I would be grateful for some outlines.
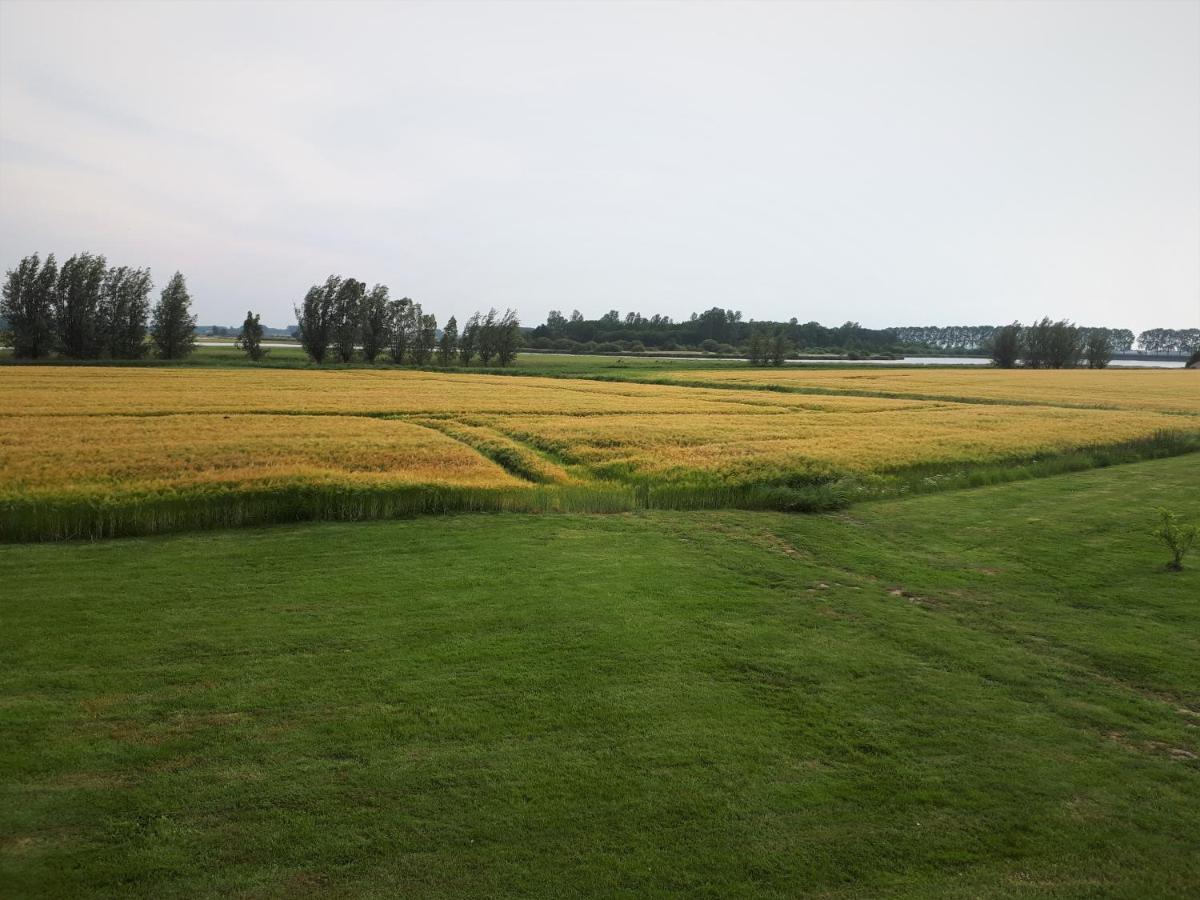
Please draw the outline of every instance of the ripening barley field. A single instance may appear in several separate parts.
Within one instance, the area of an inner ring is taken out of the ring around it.
[[[492,509],[627,509],[639,506],[825,508],[860,498],[1027,475],[1193,449],[1200,439],[1200,379],[1187,372],[1035,372],[689,371],[678,384],[444,373],[423,371],[9,367],[0,369],[0,533],[6,540],[134,533],[189,527],[310,518],[366,518],[415,512]],[[844,395],[843,390],[896,394],[892,397]]]
[[[767,370],[743,368],[666,373],[667,380],[704,385],[718,383],[731,385],[861,392],[1014,403],[1042,403],[1060,406],[1102,407],[1200,414],[1200,379],[1196,372],[1179,369],[1077,369],[1043,370],[975,368],[941,369],[933,366],[905,368],[886,367],[831,369],[801,366]]]

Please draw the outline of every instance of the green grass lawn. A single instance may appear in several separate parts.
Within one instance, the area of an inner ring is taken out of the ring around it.
[[[321,524],[103,542],[0,547],[0,895],[7,897],[461,897],[466,896],[1187,897],[1200,891],[1200,555],[1184,573],[1165,572],[1166,552],[1148,536],[1158,504],[1200,521],[1200,461],[1193,455],[994,487],[869,504],[828,516],[722,512],[577,516],[467,515],[362,524]]]

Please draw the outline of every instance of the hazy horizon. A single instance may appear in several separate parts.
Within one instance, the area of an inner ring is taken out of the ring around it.
[[[159,289],[177,268],[187,276],[201,323],[233,325],[251,308],[273,327],[287,327],[305,289],[334,272],[389,286],[444,318],[491,306],[516,308],[531,326],[553,308],[597,318],[610,308],[683,318],[714,305],[743,311],[744,318],[866,325],[985,324],[1050,317],[1135,330],[1200,326],[1200,3],[768,3],[142,4],[4,2],[0,7],[0,265],[8,269],[28,253],[102,252],[112,263],[151,267]]]

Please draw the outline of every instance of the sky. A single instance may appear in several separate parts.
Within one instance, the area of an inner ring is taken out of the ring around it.
[[[610,309],[682,317],[713,306],[741,310],[745,318],[867,325],[988,324],[1050,316],[1090,325],[1143,329],[1200,326],[1200,1],[1099,2],[587,3],[29,3],[0,1],[0,266],[8,270],[27,253],[103,252],[111,263],[150,267],[160,288],[176,269],[185,273],[201,323],[238,324],[250,308],[283,327],[308,286],[338,272],[416,299],[441,319],[492,306],[517,308],[526,324],[540,323],[551,308],[595,318]]]

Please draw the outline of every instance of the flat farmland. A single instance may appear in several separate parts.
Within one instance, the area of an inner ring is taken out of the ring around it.
[[[924,372],[910,385],[907,372],[686,372],[678,384],[390,370],[181,369],[82,367],[0,368],[0,528],[7,539],[95,536],[306,518],[374,518],[408,513],[492,509],[605,511],[640,507],[822,509],[869,497],[989,482],[1185,451],[1200,441],[1200,418],[1190,413],[1197,381],[1191,373],[1073,373],[1081,379],[1034,371],[1023,388],[1003,373]],[[877,376],[866,384],[904,388],[883,396],[845,393],[858,376]],[[1044,399],[1009,403],[1002,395],[1021,391]]]
[[[1195,372],[1179,369],[995,369],[988,367],[941,368],[936,366],[833,368],[800,365],[775,369],[728,368],[655,373],[657,378],[680,383],[823,392],[845,392],[912,397],[928,397],[1008,404],[1039,404],[1093,408],[1112,408],[1200,414],[1200,380]]]

